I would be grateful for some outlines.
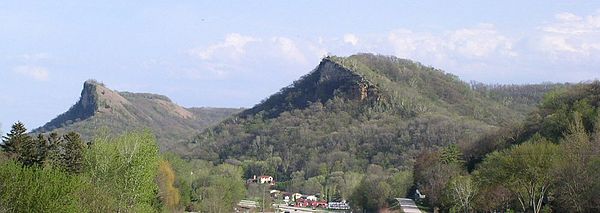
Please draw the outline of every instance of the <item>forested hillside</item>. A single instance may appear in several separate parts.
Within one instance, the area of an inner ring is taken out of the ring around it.
[[[418,150],[444,148],[451,144],[470,144],[485,133],[518,123],[535,107],[536,102],[546,90],[560,85],[550,85],[540,89],[530,90],[529,94],[502,92],[496,88],[485,91],[473,88],[453,75],[412,61],[385,56],[366,54],[360,54],[348,57],[326,57],[313,71],[254,107],[205,131],[188,144],[178,147],[177,151],[187,157],[245,165],[247,176],[254,174],[270,174],[287,184],[280,187],[290,190],[318,191],[349,198],[349,192],[344,192],[343,188],[348,188],[351,179],[360,181],[368,168],[381,175],[375,179],[385,180],[412,169]],[[342,185],[329,183],[332,178],[341,178]],[[506,100],[511,100],[520,104],[515,108],[513,103]],[[404,196],[404,192],[396,192],[396,196]],[[396,172],[384,172],[390,168]]]
[[[148,128],[156,134],[161,150],[170,149],[175,143],[187,140],[204,128],[242,110],[240,109],[218,108],[185,108],[173,103],[167,96],[145,93],[135,93],[114,91],[108,88],[103,84],[93,80],[88,80],[84,84],[79,101],[67,111],[44,125],[32,131],[34,133],[41,133],[54,131],[61,132],[75,131],[81,134],[83,138],[90,140],[96,134],[103,131],[117,135],[129,131],[142,130]]]
[[[600,208],[600,200],[597,195],[600,190],[598,179],[600,175],[600,82],[594,81],[559,89],[546,94],[537,109],[528,115],[526,119],[517,125],[503,128],[488,134],[469,145],[463,146],[461,152],[457,147],[453,149],[431,150],[424,151],[419,154],[414,169],[415,185],[428,196],[424,201],[430,206],[448,210],[471,211],[503,211],[510,209],[525,212],[598,212]]]

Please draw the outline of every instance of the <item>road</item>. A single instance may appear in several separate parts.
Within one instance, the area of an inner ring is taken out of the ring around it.
[[[421,213],[416,204],[412,199],[404,198],[396,198],[403,212],[408,213]]]

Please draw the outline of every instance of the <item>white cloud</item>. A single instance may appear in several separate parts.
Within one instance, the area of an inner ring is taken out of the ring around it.
[[[556,59],[569,59],[578,60],[587,58],[590,59],[597,59],[600,55],[600,10],[594,14],[586,16],[580,16],[570,13],[560,13],[555,15],[554,21],[538,28],[541,32],[538,40],[539,49]]]
[[[513,49],[513,41],[507,37],[499,33],[492,24],[482,24],[476,27],[460,29],[437,34],[426,32],[417,32],[407,29],[400,29],[392,31],[388,35],[388,40],[394,49],[394,53],[400,57],[418,58],[425,57],[431,57],[445,60],[449,58],[465,57],[472,59],[479,59],[491,56],[516,56],[517,54]]]
[[[448,33],[449,37],[448,45],[450,49],[469,57],[484,57],[496,53],[507,56],[516,56],[516,53],[512,50],[513,42],[505,36],[498,33],[494,26],[490,24],[482,24],[477,27],[460,29],[453,32]]]
[[[304,55],[297,46],[295,42],[291,39],[286,37],[276,37],[272,38],[272,40],[277,46],[280,52],[286,59],[300,63],[306,63],[306,59]]]
[[[354,46],[356,46],[359,40],[359,39],[356,35],[349,33],[350,34],[345,34],[343,40],[346,43],[348,43]]]
[[[31,78],[38,81],[47,81],[49,78],[49,73],[47,69],[43,67],[25,65],[27,66],[19,66],[14,68],[14,72]]]
[[[234,58],[237,58],[245,53],[245,46],[249,43],[258,41],[260,40],[250,36],[244,36],[238,33],[231,33],[226,36],[224,41],[220,43],[212,45],[208,47],[204,48],[195,48],[190,50],[190,54],[198,57],[203,60],[208,60],[213,59],[214,54],[226,54]]]
[[[394,49],[394,52],[396,56],[407,58],[411,58],[421,54],[428,54],[435,53],[443,47],[443,42],[429,33],[418,33],[408,29],[398,29],[390,32],[388,36],[388,40]]]

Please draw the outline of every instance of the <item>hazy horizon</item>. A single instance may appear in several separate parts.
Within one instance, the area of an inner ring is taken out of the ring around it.
[[[86,3],[77,1],[49,2],[6,1],[0,4],[0,37],[5,43],[0,49],[0,117],[1,129],[4,134],[16,120],[22,120],[30,130],[38,127],[66,110],[78,100],[84,80],[95,79],[105,83],[109,88],[122,91],[155,93],[165,95],[184,107],[250,107],[312,70],[326,54],[345,56],[361,52],[374,53],[406,58],[455,74],[465,81],[510,84],[553,82],[576,82],[598,79],[600,72],[600,2],[574,1],[566,3],[541,1],[531,2],[512,1],[481,3],[476,1],[458,2],[353,2],[335,1],[326,3],[305,1],[290,2],[267,1],[252,3],[242,1],[224,2],[122,2]]]

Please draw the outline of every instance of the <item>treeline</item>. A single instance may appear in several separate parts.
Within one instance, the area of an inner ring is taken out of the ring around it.
[[[12,130],[3,137],[0,155],[0,212],[177,212],[190,211],[213,212],[230,212],[240,199],[245,196],[241,167],[228,164],[215,165],[205,161],[185,161],[172,154],[159,154],[155,137],[149,132],[137,132],[127,133],[119,136],[101,135],[88,142],[84,142],[77,133],[72,132],[61,135],[54,133],[46,135],[39,134],[35,137],[30,136],[22,123],[18,122],[12,126]]]
[[[559,83],[547,83],[537,84],[515,85],[491,84],[486,84],[479,82],[471,81],[470,84],[471,89],[477,92],[483,96],[494,100],[516,111],[527,113],[532,111],[543,99],[546,93],[550,92],[557,89],[565,89],[574,85],[567,83],[563,84]]]

